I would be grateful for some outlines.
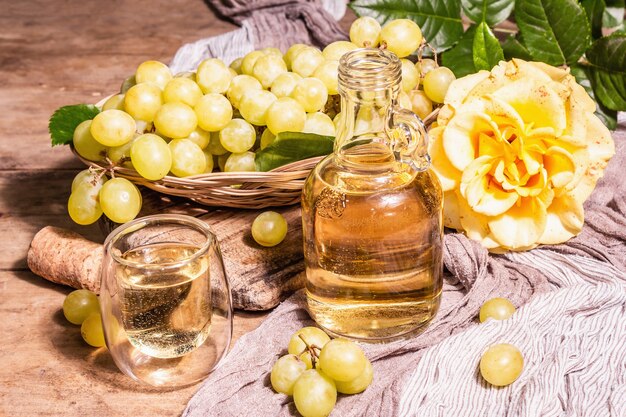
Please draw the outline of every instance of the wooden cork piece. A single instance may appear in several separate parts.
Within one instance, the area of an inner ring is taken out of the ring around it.
[[[100,271],[103,255],[102,245],[93,242],[74,232],[51,226],[47,226],[39,231],[34,237],[28,250],[27,263],[32,272],[50,281],[79,289],[84,288],[99,294],[100,287]]]

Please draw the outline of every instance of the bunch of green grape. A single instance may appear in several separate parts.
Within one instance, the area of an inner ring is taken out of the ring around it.
[[[72,291],[65,299],[63,305],[63,311],[64,315],[69,322],[81,326],[81,335],[85,342],[94,347],[101,347],[105,345],[105,341],[101,318],[98,298],[95,293],[84,289]]]
[[[338,392],[344,394],[356,394],[364,391],[371,383],[373,379],[373,369],[372,365],[358,345],[351,341],[339,338],[331,340],[325,332],[316,327],[304,327],[293,334],[288,345],[288,354],[283,356],[276,361],[272,368],[270,378],[272,386],[277,392],[292,396],[298,412],[304,417],[321,417],[329,415],[335,405]]]
[[[437,66],[435,61],[419,57],[416,65],[406,57],[423,48],[424,41],[419,26],[409,19],[394,20],[382,26],[371,17],[361,17],[353,22],[350,31],[350,41],[335,41],[322,50],[305,44],[294,44],[284,54],[276,48],[266,48],[253,51],[227,65],[219,59],[212,58],[202,61],[195,71],[173,74],[168,66],[158,61],[147,61],[140,64],[133,75],[124,81],[119,93],[106,100],[100,113],[79,125],[73,134],[73,146],[78,154],[88,160],[133,169],[146,180],[157,181],[168,175],[186,177],[214,172],[256,171],[255,152],[269,146],[280,132],[302,132],[334,136],[340,117],[338,94],[338,70],[340,57],[351,50],[363,47],[382,47],[394,53],[402,60],[402,90],[398,99],[399,105],[413,111],[423,118],[433,110],[433,102],[441,103],[448,87],[454,77],[449,69]],[[74,191],[68,205],[71,217],[79,224],[94,223],[103,213],[113,221],[123,223],[136,217],[141,205],[141,196],[130,184],[120,179],[108,181],[89,179]]]

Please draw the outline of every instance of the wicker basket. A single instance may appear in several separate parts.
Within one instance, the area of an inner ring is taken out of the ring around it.
[[[112,169],[115,176],[125,178],[136,184],[141,185],[164,194],[188,198],[194,201],[208,206],[253,209],[293,205],[300,202],[301,190],[310,171],[323,157],[315,157],[291,163],[277,168],[268,172],[216,172],[181,178],[169,175],[157,181],[150,181],[140,176],[135,170],[118,166],[110,167],[106,163],[87,160],[78,155],[72,146],[72,150],[79,159],[88,166],[105,169]],[[424,119],[424,123],[427,127],[436,119],[438,108]]]

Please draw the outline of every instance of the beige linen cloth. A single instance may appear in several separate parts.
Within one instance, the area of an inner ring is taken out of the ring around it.
[[[614,134],[617,152],[591,197],[585,204],[586,223],[581,234],[565,244],[505,255],[491,255],[479,245],[458,234],[447,234],[445,238],[445,259],[446,273],[441,308],[435,320],[423,334],[409,340],[382,345],[362,345],[375,369],[374,382],[364,393],[352,396],[340,396],[332,415],[339,416],[595,416],[626,417],[626,182],[624,178],[626,161],[626,115],[621,113],[619,127]],[[287,396],[273,392],[269,380],[269,372],[275,360],[284,353],[291,334],[301,327],[313,324],[305,309],[304,294],[300,291],[286,300],[273,311],[258,329],[240,338],[219,368],[210,375],[187,406],[183,416],[285,416],[297,414],[293,403]],[[240,30],[184,46],[171,64],[177,71],[192,68],[202,59],[212,55],[230,61],[255,48],[275,45],[284,50],[290,43],[302,42],[320,45],[344,37],[335,21],[343,14],[342,1],[212,0],[211,4],[220,14],[242,25]],[[483,381],[478,370],[479,357],[489,345],[506,342],[515,344],[523,354],[526,366],[520,378],[507,388],[493,388]],[[482,302],[496,296],[509,298],[519,309],[510,320],[478,324],[476,316]]]

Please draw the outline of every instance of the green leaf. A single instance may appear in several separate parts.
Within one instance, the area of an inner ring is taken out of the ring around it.
[[[513,58],[518,58],[529,61],[533,59],[530,53],[522,43],[514,35],[510,35],[503,41],[502,46],[503,52],[506,60],[509,60]]]
[[[462,0],[462,9],[466,16],[474,22],[478,23],[485,21],[489,26],[493,26],[507,19],[510,15],[514,6],[515,0]]]
[[[581,0],[581,4],[585,10],[591,29],[592,38],[596,39],[602,37],[603,14],[604,14],[606,6],[604,0]]]
[[[458,41],[463,33],[463,28],[460,13],[461,9],[460,0],[439,0],[435,1],[427,0],[357,0],[348,4],[358,16],[370,16],[378,20],[381,24],[394,19],[408,18],[414,21],[419,25],[426,40],[438,51],[442,51],[448,49]]]
[[[582,56],[590,41],[590,31],[584,8],[574,0],[516,0],[515,9],[515,18],[526,47],[534,59],[553,65],[560,65],[574,63]]]
[[[472,56],[473,50],[474,37],[476,32],[476,25],[471,25],[454,47],[442,54],[442,64],[452,70],[457,78],[459,78],[477,72],[476,68],[472,59],[468,59],[468,57]]]
[[[473,60],[476,70],[490,70],[500,62],[504,57],[503,51],[498,40],[485,22],[481,22],[477,27],[473,43]]]
[[[596,96],[601,103],[609,109],[621,111],[626,110],[626,34],[621,33],[617,33],[610,36],[599,39],[587,50],[586,55],[589,65],[589,77]]]
[[[613,110],[609,110],[600,103],[598,103],[596,98],[587,73],[588,69],[578,64],[575,64],[570,67],[571,74],[575,77],[577,82],[582,86],[583,86],[592,99],[596,101],[597,105],[596,114],[610,130],[615,130],[617,127],[617,112]]]
[[[626,0],[605,0],[606,6],[603,17],[603,26],[607,28],[615,28],[623,24],[624,20],[624,9],[626,6]]]
[[[309,133],[284,132],[278,134],[275,140],[266,148],[256,153],[255,162],[258,171],[268,171],[289,163],[313,157],[326,155],[333,152],[334,138],[329,136],[325,136]]]
[[[71,105],[58,108],[50,118],[48,127],[52,142],[52,146],[61,145],[65,145],[71,143],[73,139],[73,133],[77,126],[84,121],[93,119],[100,111],[95,105],[78,104],[80,105]]]

